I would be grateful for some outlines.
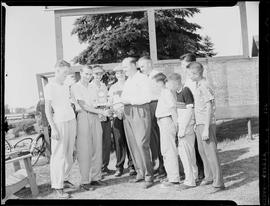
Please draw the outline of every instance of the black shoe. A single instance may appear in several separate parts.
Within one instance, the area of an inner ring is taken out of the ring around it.
[[[90,184],[90,185],[95,186],[107,186],[107,183],[106,183],[102,181],[98,180],[99,181],[92,181]]]
[[[75,185],[68,181],[64,181],[64,188],[72,188],[72,189],[76,188]]]
[[[113,173],[113,170],[109,170],[106,166],[106,168],[103,168],[101,172],[102,172],[103,175],[109,175]]]
[[[86,191],[92,191],[95,189],[89,184],[82,184],[81,183],[80,188]]]
[[[129,176],[133,176],[137,175],[137,171],[136,173],[135,169],[131,168],[129,171]]]
[[[114,175],[116,177],[118,177],[122,176],[123,172],[123,170],[117,170]]]

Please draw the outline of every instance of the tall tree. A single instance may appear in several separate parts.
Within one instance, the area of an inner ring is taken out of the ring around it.
[[[87,15],[80,17],[75,21],[71,35],[77,35],[80,43],[87,43],[89,46],[73,59],[74,63],[87,64],[92,64],[118,62],[128,56],[140,56],[148,54],[149,56],[149,41],[147,12],[129,12],[125,13],[100,14],[96,15]],[[200,12],[199,9],[193,8],[187,9],[159,10],[155,12],[155,16],[157,43],[157,51],[158,59],[174,59],[187,52],[192,52],[198,55],[202,56],[205,47],[201,43],[202,37],[195,32],[202,27],[197,24],[188,22],[185,17],[191,17]]]
[[[198,54],[202,57],[212,57],[218,54],[215,52],[214,51],[214,47],[213,49],[214,44],[211,42],[211,38],[207,35],[203,38],[202,44],[203,46],[203,50],[202,54]]]

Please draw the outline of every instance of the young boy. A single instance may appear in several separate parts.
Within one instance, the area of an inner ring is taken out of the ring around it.
[[[163,181],[161,185],[162,189],[163,188],[173,187],[178,185],[180,180],[179,176],[178,153],[175,141],[177,130],[177,119],[176,100],[176,96],[175,96],[177,88],[179,87],[179,83],[181,79],[180,75],[176,73],[172,73],[168,78],[168,81],[166,82],[166,76],[161,73],[154,75],[153,79],[155,79],[158,87],[161,88],[161,91],[157,106],[155,116],[156,114],[158,124],[160,131],[160,138],[161,152],[164,160],[164,164],[167,174],[167,181]],[[165,88],[165,81],[167,86]]]
[[[198,148],[203,161],[204,166],[205,178],[200,185],[212,184],[214,188],[212,192],[216,192],[225,188],[223,180],[221,168],[217,152],[216,137],[216,131],[215,108],[215,100],[213,92],[206,80],[203,76],[203,67],[200,63],[196,62],[192,62],[186,67],[190,70],[191,76],[191,80],[196,82],[196,88],[194,92],[195,108],[196,133],[198,144]],[[209,165],[210,168],[206,168],[205,165]]]
[[[195,137],[194,128],[195,120],[193,106],[194,108],[194,101],[192,93],[188,87],[184,87],[181,81],[180,85],[177,92],[176,91],[177,101],[178,125],[178,152],[184,168],[185,177],[184,184],[180,185],[180,189],[186,189],[191,188],[197,186],[195,181],[198,177],[198,169],[196,163],[196,158],[194,145],[195,141]]]
[[[50,167],[51,183],[51,187],[55,189],[59,198],[69,198],[69,194],[63,191],[63,187],[74,187],[74,185],[69,182],[68,179],[70,171],[73,161],[73,153],[75,141],[76,131],[76,124],[75,115],[71,106],[70,99],[69,101],[70,95],[68,86],[64,85],[64,82],[69,72],[70,64],[63,60],[61,60],[56,63],[55,68],[55,79],[51,82],[46,85],[44,93],[45,99],[45,111],[47,119],[51,127],[51,156]]]

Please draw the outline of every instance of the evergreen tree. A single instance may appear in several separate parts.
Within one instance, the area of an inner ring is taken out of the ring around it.
[[[203,38],[203,40],[202,44],[204,48],[203,49],[203,53],[202,51],[201,57],[212,57],[218,54],[215,52],[214,51],[214,47],[213,49],[214,44],[211,42],[211,38],[207,35]]]
[[[96,15],[87,15],[80,17],[75,21],[71,35],[77,35],[80,43],[87,43],[88,45],[86,49],[73,59],[74,63],[87,64],[94,64],[120,62],[124,57],[131,56],[139,57],[143,55],[149,55],[150,51],[149,46],[148,21],[146,12],[129,12],[125,13],[100,14]],[[177,59],[181,55],[188,52],[192,52],[200,56],[204,55],[205,46],[201,43],[202,37],[195,32],[202,27],[197,24],[188,22],[185,18],[194,16],[195,14],[200,12],[199,9],[193,8],[187,9],[159,10],[155,12],[155,16],[157,43],[157,51],[158,59]]]

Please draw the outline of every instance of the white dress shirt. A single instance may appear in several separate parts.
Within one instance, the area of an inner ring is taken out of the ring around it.
[[[148,103],[151,101],[150,82],[149,78],[145,75],[141,73],[139,72],[140,71],[136,72],[134,76],[128,78],[123,88],[123,90],[121,98],[123,102],[129,102],[133,105],[141,105],[147,103]]]

